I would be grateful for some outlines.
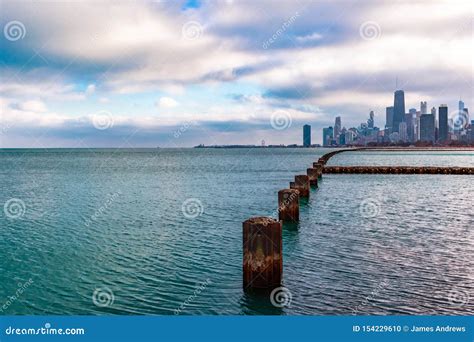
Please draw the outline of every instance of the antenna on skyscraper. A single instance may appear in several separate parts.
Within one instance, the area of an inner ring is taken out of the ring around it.
[[[398,90],[398,75],[396,78],[396,90]]]

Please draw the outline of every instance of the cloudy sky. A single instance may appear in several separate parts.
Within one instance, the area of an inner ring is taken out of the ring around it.
[[[406,92],[406,108],[418,108],[421,100],[427,101],[429,108],[445,103],[454,111],[460,96],[473,113],[473,6],[470,1],[268,1],[261,0],[183,1],[18,1],[0,0],[0,147],[182,147],[200,144],[256,144],[301,143],[302,125],[307,122],[313,126],[313,141],[320,144],[322,127],[332,125],[336,115],[342,116],[343,126],[352,127],[367,119],[370,109],[375,111],[376,126],[384,127],[385,107],[391,105],[396,84]]]

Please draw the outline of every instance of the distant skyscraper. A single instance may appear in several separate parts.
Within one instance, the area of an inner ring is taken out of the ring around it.
[[[469,123],[469,116],[468,109],[464,107],[464,102],[461,100],[459,100],[458,107],[458,111],[459,111],[456,116],[456,120],[458,124],[454,127],[457,134],[460,134],[463,130],[467,129],[467,127]]]
[[[393,130],[394,132],[398,132],[399,128],[399,124],[404,121],[405,111],[404,91],[402,90],[396,90],[394,94],[394,105],[393,126]]]
[[[405,122],[401,122],[399,125],[399,140],[404,141],[402,142],[407,142],[408,140],[407,127],[407,123]]]
[[[414,135],[414,131],[413,116],[411,112],[410,113],[406,113],[404,118],[404,122],[406,125],[406,131],[407,137],[405,141],[410,142],[414,141],[413,140]]]
[[[354,138],[354,134],[351,130],[347,130],[345,134],[345,144],[349,144],[353,142]]]
[[[463,110],[466,120],[466,126],[469,123],[470,119],[469,115],[468,108],[465,107]]]
[[[345,139],[346,137],[345,132],[341,131],[341,135],[340,133],[338,144],[341,145],[345,145],[346,143]]]
[[[435,116],[436,114],[436,108],[434,107],[432,107],[431,112],[431,114]]]
[[[421,111],[417,111],[416,113],[415,122],[415,137],[414,141],[416,141],[420,140],[420,123]]]
[[[323,128],[323,146],[330,146],[333,138],[333,127],[325,127],[327,128]]]
[[[389,107],[386,107],[386,123],[385,128],[387,128],[390,134],[391,133],[392,133],[393,122],[394,108],[393,106]]]
[[[420,118],[420,140],[426,142],[434,142],[435,140],[435,118],[433,114],[422,114]]]
[[[339,116],[335,118],[334,133],[333,138],[337,140],[341,132],[342,125],[341,124],[341,117]]]
[[[440,105],[439,110],[439,122],[438,120],[439,126],[439,136],[438,140],[443,143],[448,141],[448,127],[449,129],[448,122],[448,109],[447,105]]]
[[[372,111],[370,111],[369,116],[369,118],[367,122],[369,130],[371,127],[373,130],[374,126],[374,112]]]
[[[474,141],[474,120],[471,120],[470,138],[471,143],[473,143]]]
[[[303,146],[306,147],[310,147],[311,145],[311,126],[307,124],[303,126]]]
[[[426,101],[422,101],[421,103],[420,101],[420,110],[421,114],[425,114],[429,113],[427,111],[427,103]]]

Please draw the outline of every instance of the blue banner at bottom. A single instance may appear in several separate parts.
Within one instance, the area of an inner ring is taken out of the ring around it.
[[[473,326],[474,317],[432,316],[178,316],[27,316],[0,316],[0,342],[33,340],[44,341],[67,339],[69,341],[152,341],[232,341],[261,342],[265,341],[280,342],[319,341],[323,342],[346,341],[429,341],[474,342]]]

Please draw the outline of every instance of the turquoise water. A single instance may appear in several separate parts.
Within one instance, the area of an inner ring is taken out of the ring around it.
[[[368,151],[346,152],[336,155],[329,160],[328,165],[389,165],[412,166],[459,166],[474,167],[474,150],[468,151],[429,151],[395,151],[391,152],[377,151]]]
[[[294,175],[302,173],[328,149],[210,149],[72,150],[0,150],[0,230],[0,314],[266,314],[474,314],[474,243],[473,176],[446,175],[325,175],[318,189],[313,189],[309,201],[301,206],[300,225],[283,227],[284,259],[284,284],[288,299],[283,307],[274,307],[266,294],[245,294],[242,290],[242,222],[251,216],[276,215],[277,191],[288,186]],[[473,165],[473,152],[419,153],[408,157],[403,153],[339,153],[329,164],[402,164],[407,160],[426,165]]]

